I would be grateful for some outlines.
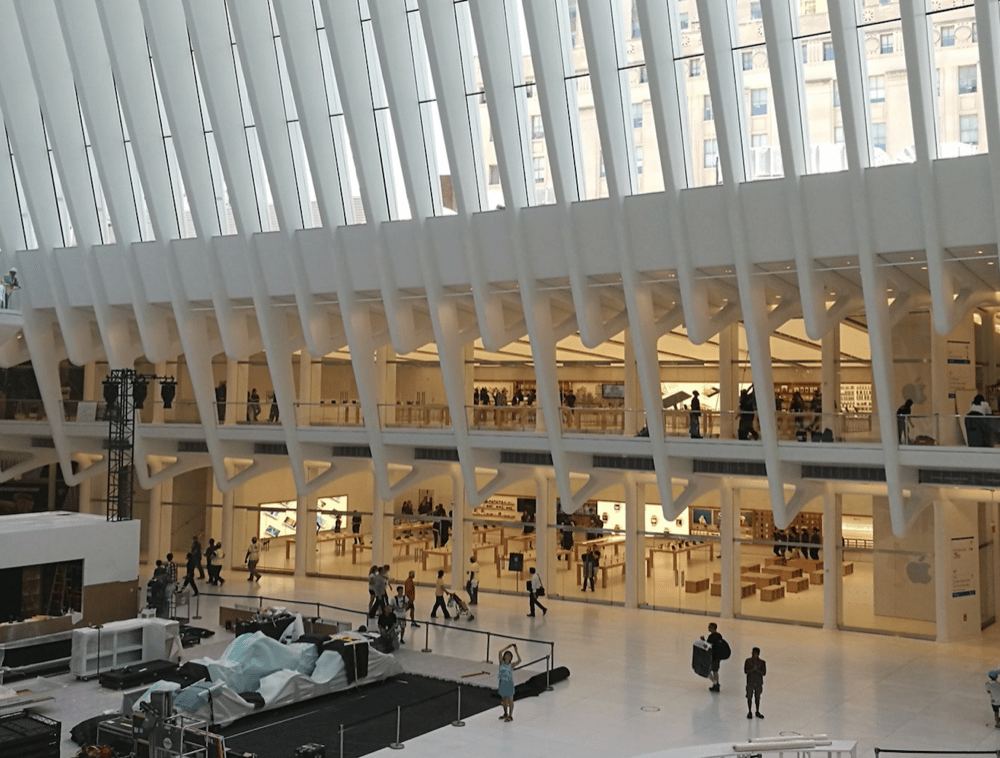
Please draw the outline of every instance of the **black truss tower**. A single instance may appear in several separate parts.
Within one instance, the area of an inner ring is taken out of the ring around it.
[[[133,390],[137,376],[133,369],[115,369],[104,382],[104,395],[106,406],[106,414],[109,424],[108,438],[109,452],[107,488],[107,521],[120,521],[132,519],[133,505],[133,472],[135,417],[136,407]]]

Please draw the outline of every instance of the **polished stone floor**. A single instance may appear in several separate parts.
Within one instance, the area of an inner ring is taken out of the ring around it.
[[[426,640],[435,653],[482,662],[486,655],[486,631],[526,638],[518,644],[525,662],[545,655],[554,641],[556,665],[569,666],[571,677],[544,696],[517,701],[513,723],[502,723],[492,710],[468,719],[465,728],[448,727],[408,742],[403,755],[442,758],[446,756],[636,756],[676,746],[741,740],[758,735],[825,733],[836,739],[858,740],[859,756],[873,756],[873,749],[1000,750],[1000,730],[995,729],[984,684],[986,671],[1000,665],[1000,628],[988,628],[980,641],[942,645],[936,642],[740,620],[719,620],[720,629],[733,647],[733,658],[722,665],[722,693],[712,694],[690,668],[692,641],[705,632],[708,617],[550,600],[548,615],[528,619],[526,598],[483,593],[473,621],[452,621],[447,628],[426,628]],[[271,575],[255,586],[233,575],[226,591],[360,608],[367,600],[366,585],[357,582]],[[74,723],[118,703],[120,696],[64,675],[68,687],[40,712],[63,721],[65,736]],[[766,719],[747,721],[742,660],[758,645],[769,666],[761,709]],[[218,601],[203,593],[201,606],[202,626],[215,626]],[[433,599],[430,589],[418,589],[418,611],[426,614]],[[213,652],[225,639],[216,642],[186,651],[186,658]],[[424,633],[407,639],[423,648]],[[489,639],[491,657],[495,657],[497,638]],[[76,750],[64,741],[64,757]],[[334,745],[326,754],[335,758]]]

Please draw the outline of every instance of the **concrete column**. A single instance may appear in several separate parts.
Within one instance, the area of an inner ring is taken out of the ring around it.
[[[239,551],[238,547],[234,542],[234,514],[235,492],[231,490],[222,494],[222,511],[221,515],[220,540],[223,546],[223,551],[227,557],[229,562],[222,565],[226,568],[232,567]]]
[[[224,423],[228,425],[236,424],[237,418],[238,402],[246,398],[246,373],[248,369],[244,364],[242,368],[243,384],[242,392],[240,388],[241,368],[239,362],[228,360],[226,366],[226,377],[227,393],[224,417]]]
[[[931,345],[931,410],[935,423],[931,426],[938,445],[965,445],[956,415],[957,411],[955,398],[949,396],[950,388],[948,358],[948,338],[939,334],[931,327],[930,339]]]
[[[719,497],[721,522],[720,527],[720,542],[719,549],[721,562],[722,586],[722,595],[720,599],[720,618],[732,618],[737,610],[740,582],[737,539],[739,535],[739,509],[733,490],[732,482],[726,478],[720,482]]]
[[[170,504],[173,499],[173,479],[167,479],[160,486],[161,492],[160,545],[160,549],[164,557],[169,552],[173,551],[171,541],[173,530],[173,515],[174,507]],[[179,548],[176,554],[183,557],[184,552]],[[187,545],[180,546],[186,548]]]
[[[821,341],[821,389],[822,399],[823,429],[830,428],[839,439],[841,435],[841,426],[838,422],[837,414],[840,409],[841,344],[839,323],[835,328],[826,334]]]
[[[475,352],[473,343],[467,343],[463,348],[464,372],[464,386],[463,403],[466,408],[466,413],[467,423],[470,427],[474,423],[474,419],[469,408],[473,404],[473,393],[475,390]]]
[[[625,437],[633,437],[645,424],[643,405],[638,376],[634,345],[629,328],[624,333],[624,403],[625,413],[623,433]]]
[[[843,560],[843,550],[841,538],[842,504],[842,497],[835,493],[832,484],[828,483],[823,494],[822,535],[823,583],[823,626],[827,629],[839,629],[841,617],[843,579],[841,567]]]
[[[536,496],[536,570],[540,575],[543,586],[547,587],[552,583],[548,580],[555,575],[557,554],[554,549],[555,530],[547,528],[556,523],[556,512],[557,486],[542,473],[537,471],[535,476]],[[522,578],[521,589],[528,572]]]
[[[157,484],[151,489],[149,497],[149,521],[147,533],[147,564],[155,565],[156,559],[164,559],[165,555],[161,542],[162,536],[161,528],[162,514],[162,484]],[[151,474],[155,476],[162,470],[161,461],[152,458],[149,463]]]
[[[978,516],[976,503],[955,503],[940,497],[934,504],[935,598],[936,640],[944,643],[981,637],[981,606],[978,594],[980,590]]]
[[[392,554],[392,526],[390,518],[394,511],[394,505],[392,501],[384,501],[378,496],[377,486],[373,476],[371,484],[372,490],[371,501],[373,506],[371,538],[372,542],[372,563],[378,565],[391,564]],[[362,523],[362,532],[365,527]]]
[[[451,515],[452,527],[449,539],[452,552],[451,587],[456,590],[464,586],[466,575],[471,554],[471,526],[466,529],[466,506],[464,485],[461,470],[456,465],[451,472],[452,491],[451,496]]]
[[[739,392],[739,350],[738,327],[735,323],[724,328],[719,334],[720,402],[719,406],[721,415],[719,425],[719,434],[721,438],[728,439],[735,438],[737,426],[735,414]]]
[[[318,506],[318,498],[315,492],[297,494],[296,517],[296,534],[294,571],[296,577],[304,577],[310,571],[314,571],[316,563],[316,516],[315,511]]]
[[[644,521],[645,499],[646,484],[636,482],[633,475],[629,474],[625,478],[624,486],[625,518],[625,534],[626,538],[625,549],[626,565],[635,569],[625,571],[624,604],[626,608],[636,608],[644,602],[646,573],[644,563],[644,546],[645,540],[642,528]]]
[[[375,356],[378,387],[377,395],[380,408],[380,420],[383,425],[395,423],[395,408],[398,397],[397,390],[396,353],[390,344],[377,349]]]
[[[301,426],[309,426],[312,406],[312,387],[313,381],[312,358],[304,347],[299,353],[299,391],[298,402],[295,408],[295,423]]]

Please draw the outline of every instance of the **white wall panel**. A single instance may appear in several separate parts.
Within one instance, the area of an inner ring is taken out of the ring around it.
[[[442,285],[467,285],[471,283],[469,262],[465,248],[464,227],[468,222],[456,216],[450,216],[437,219],[427,227],[431,242],[430,253],[435,259],[437,269],[440,273]]]
[[[988,162],[976,159],[978,155],[948,160],[938,160],[934,162],[934,191],[938,208],[939,226],[938,233],[942,244],[946,247],[966,245],[982,245],[984,240],[992,239],[994,235],[993,201]]]
[[[577,259],[585,277],[616,272],[619,271],[620,262],[617,249],[619,242],[614,225],[613,215],[619,206],[617,202],[610,200],[593,200],[575,204],[570,208],[569,223],[573,226],[576,243],[571,252]]]
[[[167,264],[162,253],[162,249],[157,243],[138,243],[133,246],[133,253],[136,259],[138,272],[141,278],[143,288],[151,303],[168,304],[171,298],[170,287],[170,281],[167,270]]]
[[[212,262],[207,258],[204,244],[198,240],[175,240],[172,245],[182,281],[183,291],[187,299],[191,301],[211,301],[213,296],[212,275]],[[239,272],[234,272],[236,278]]]
[[[105,245],[94,247],[91,254],[103,281],[108,304],[116,306],[126,305],[131,307],[133,291],[129,280],[127,267],[126,248],[121,245]]]
[[[854,223],[850,201],[850,183],[847,174],[815,174],[802,177],[801,187],[807,216],[806,229],[810,236],[810,248],[814,257],[819,259],[845,256],[845,252],[853,248]]]
[[[758,263],[774,260],[793,260],[795,255],[792,243],[789,214],[785,213],[775,213],[773,209],[785,207],[787,200],[787,191],[784,181],[759,181],[747,187],[748,191],[743,194],[743,210],[751,262]]]
[[[915,187],[917,179],[916,167],[911,164],[884,166],[877,170],[865,170],[865,181],[868,188],[869,214],[872,226],[872,238],[875,251],[880,253],[922,249],[924,240],[919,196],[915,193],[899,193],[899,187]]]
[[[670,223],[670,215],[663,212],[664,197],[658,193],[629,196],[625,201],[625,210],[629,227],[634,261],[637,271],[657,271],[676,268],[675,253],[672,243],[674,238],[671,234]]]

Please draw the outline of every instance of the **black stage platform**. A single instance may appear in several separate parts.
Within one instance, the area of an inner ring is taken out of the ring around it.
[[[262,758],[280,758],[293,755],[296,746],[311,743],[325,744],[328,758],[339,756],[340,726],[344,725],[344,757],[363,756],[388,746],[396,740],[397,706],[402,706],[400,737],[402,742],[451,724],[457,717],[457,683],[410,674],[402,674],[383,681],[260,714],[244,717],[223,731],[228,748],[255,753]],[[463,685],[461,695],[462,719],[494,707],[499,708],[500,700],[495,690]]]

